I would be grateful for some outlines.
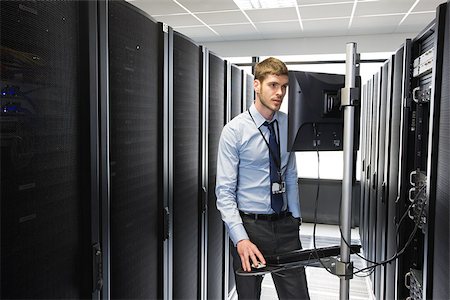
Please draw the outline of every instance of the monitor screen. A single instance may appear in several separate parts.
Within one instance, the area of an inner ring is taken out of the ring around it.
[[[340,106],[340,90],[345,86],[345,75],[296,71],[289,71],[289,80],[288,103],[289,107],[288,128],[288,148],[291,151],[338,151],[343,149],[343,129],[344,123],[343,110]],[[354,149],[357,150],[359,146],[359,105],[355,111],[355,120]],[[357,86],[360,86],[360,77],[357,77]]]

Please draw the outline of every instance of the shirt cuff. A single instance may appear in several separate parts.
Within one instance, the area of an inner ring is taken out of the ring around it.
[[[230,237],[234,245],[235,247],[239,241],[242,240],[246,239],[249,240],[249,238],[243,225],[241,224],[237,224],[237,225],[230,229],[229,231]]]

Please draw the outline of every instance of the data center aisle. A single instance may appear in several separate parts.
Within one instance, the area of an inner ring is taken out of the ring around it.
[[[307,267],[306,271],[310,296],[312,300],[339,300],[339,287],[340,283],[339,278],[327,272],[325,269],[317,267]],[[340,240],[339,229],[337,225],[331,225],[317,224],[316,231],[316,247],[320,247],[334,245],[340,245]],[[370,300],[374,299],[371,289],[371,283],[369,277],[360,277],[354,276],[350,283],[350,300]],[[262,285],[262,300],[272,300],[277,299],[277,294],[271,276],[265,276]],[[301,237],[303,248],[313,248],[313,224],[305,223],[301,227]],[[360,269],[366,266],[365,262],[356,255],[351,255],[351,260],[353,261],[355,269]],[[352,236],[352,244],[360,244],[360,239],[358,229],[352,229],[351,238]]]

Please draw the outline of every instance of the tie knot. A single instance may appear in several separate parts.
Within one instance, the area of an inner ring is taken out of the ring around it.
[[[266,121],[263,123],[263,125],[268,127],[269,130],[272,134],[274,131],[274,122],[270,122],[270,123]]]

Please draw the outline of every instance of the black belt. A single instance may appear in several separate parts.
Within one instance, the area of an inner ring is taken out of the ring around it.
[[[257,214],[247,213],[240,211],[240,215],[243,216],[256,220],[261,220],[274,221],[282,219],[288,216],[290,216],[293,214],[289,211],[283,211],[278,214],[277,213],[271,214]]]

